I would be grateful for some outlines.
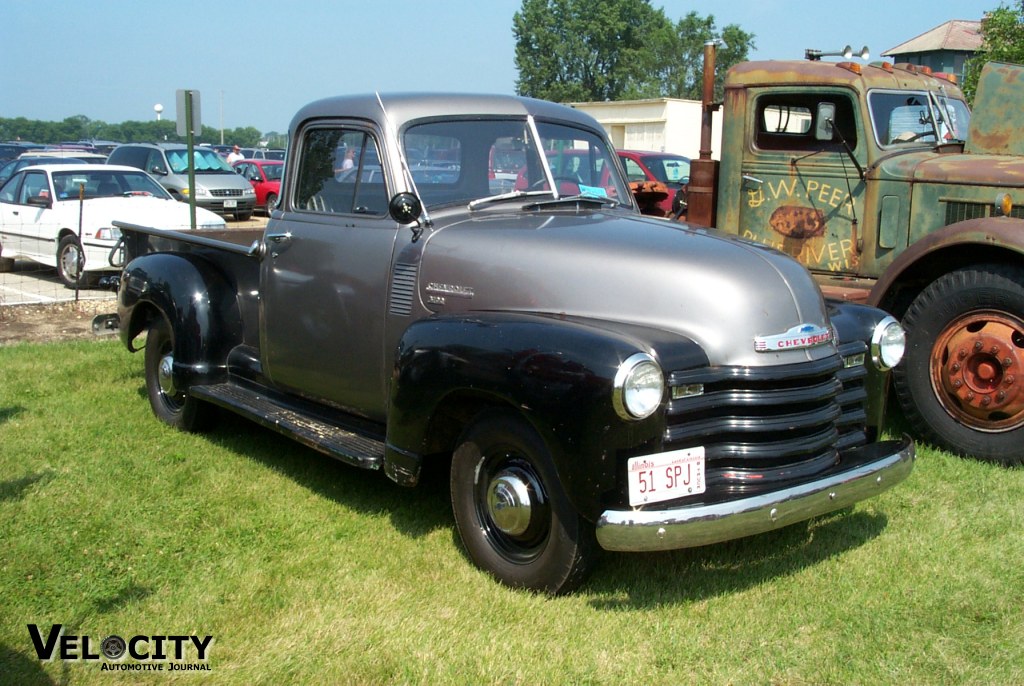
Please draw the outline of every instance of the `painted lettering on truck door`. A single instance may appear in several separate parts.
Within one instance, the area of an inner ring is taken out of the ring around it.
[[[846,94],[837,91],[781,93],[775,89],[752,97],[751,134],[743,159],[740,201],[740,235],[783,251],[813,270],[855,274],[857,267],[855,242],[864,229],[864,184],[840,137],[844,137],[856,156],[862,156],[863,145],[852,101]],[[819,121],[825,116],[819,106],[822,101],[834,105],[832,125]],[[829,131],[831,138],[823,139],[822,131]]]

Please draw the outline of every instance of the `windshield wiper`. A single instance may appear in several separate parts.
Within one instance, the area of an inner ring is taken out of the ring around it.
[[[584,204],[591,205],[595,205],[599,207],[614,207],[620,204],[616,201],[608,197],[603,198],[590,195],[577,195],[573,196],[565,196],[550,200],[531,203],[523,206],[523,209],[529,211],[552,207],[571,205],[579,205]]]
[[[472,210],[489,203],[505,200],[538,195],[551,195],[551,190],[544,190],[528,191],[518,190],[501,194],[480,198],[473,200],[468,203],[468,209]]]

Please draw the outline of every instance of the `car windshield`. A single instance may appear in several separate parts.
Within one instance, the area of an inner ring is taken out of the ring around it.
[[[235,173],[232,167],[212,149],[195,148],[193,152],[194,167],[197,174],[229,173]],[[173,172],[179,174],[184,174],[188,172],[188,154],[187,149],[173,149],[166,152],[168,162]]]
[[[914,143],[929,145],[965,139],[970,116],[969,110],[963,101],[948,97],[942,93],[931,93],[924,91],[894,91],[874,90],[869,95],[869,104],[877,141],[881,147],[902,146]]]
[[[593,132],[551,122],[536,122],[539,142],[531,132],[530,122],[526,118],[502,119],[431,121],[410,126],[403,135],[403,144],[417,193],[426,206],[488,201],[532,195],[555,195],[559,197],[586,197],[617,203],[630,203],[628,191],[612,160],[612,153],[604,139]]]
[[[121,171],[99,168],[95,171],[83,171],[53,172],[53,186],[58,200],[71,200],[110,197],[152,196],[167,199],[172,198],[162,187],[144,172]]]

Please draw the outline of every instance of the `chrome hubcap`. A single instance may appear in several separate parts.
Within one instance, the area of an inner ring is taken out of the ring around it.
[[[160,361],[158,372],[160,388],[163,393],[167,396],[173,397],[177,394],[173,379],[173,356],[169,354],[163,356]]]
[[[537,493],[537,486],[530,477],[519,470],[503,470],[493,478],[488,486],[487,499],[488,514],[498,529],[510,536],[520,536],[528,530],[531,521],[533,506],[531,493]]]

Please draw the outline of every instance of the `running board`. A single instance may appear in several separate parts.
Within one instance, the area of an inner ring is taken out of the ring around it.
[[[383,463],[385,445],[383,441],[347,430],[322,419],[278,403],[264,393],[233,383],[194,386],[189,389],[189,395],[232,411],[291,438],[305,445],[351,465],[366,469],[380,469]]]

